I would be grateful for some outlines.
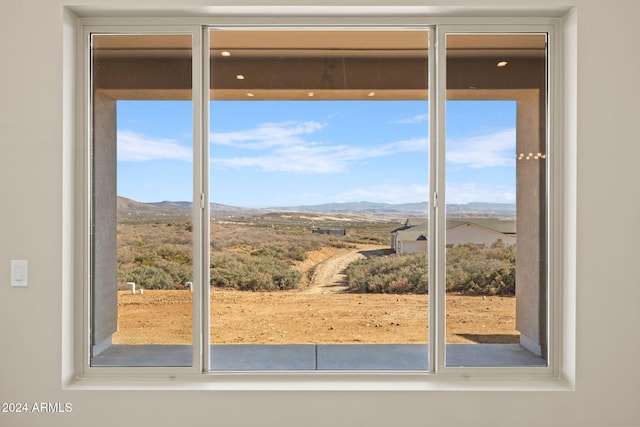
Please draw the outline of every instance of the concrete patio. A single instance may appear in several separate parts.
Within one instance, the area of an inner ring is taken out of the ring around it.
[[[210,367],[212,371],[332,371],[349,370],[372,371],[428,371],[429,351],[429,344],[299,344],[277,345],[243,344],[219,344],[211,346],[210,357]],[[448,344],[446,348],[447,367],[518,367],[547,366],[546,360],[534,354],[518,344]],[[191,366],[192,347],[187,345],[113,345],[92,359],[92,366],[131,367],[143,367],[166,366],[174,367]]]

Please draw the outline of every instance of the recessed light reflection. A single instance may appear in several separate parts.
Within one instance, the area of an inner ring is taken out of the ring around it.
[[[221,56],[227,57],[231,56],[231,53],[227,51],[222,51],[221,54]]]
[[[376,92],[372,92],[374,91],[368,93],[369,98],[370,97],[374,97],[376,94]]]
[[[240,80],[244,80],[245,78],[245,76],[241,74],[237,74],[239,75],[236,75],[236,79]]]
[[[531,153],[521,153],[517,154],[516,159],[519,160],[542,160],[546,159],[546,154],[539,152],[538,153],[534,153],[530,152]]]
[[[504,60],[497,62],[496,66],[499,67],[504,67],[508,65],[508,61]]]
[[[254,97],[254,94],[252,93],[247,93],[247,96],[250,97]]]

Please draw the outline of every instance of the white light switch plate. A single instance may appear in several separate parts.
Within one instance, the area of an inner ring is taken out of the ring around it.
[[[28,260],[11,260],[11,287],[26,287],[28,284]]]

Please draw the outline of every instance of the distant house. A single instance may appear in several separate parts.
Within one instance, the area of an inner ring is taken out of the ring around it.
[[[422,225],[409,228],[398,232],[396,240],[395,252],[399,254],[418,252],[427,252],[428,241],[427,236],[427,228],[426,223]]]
[[[317,228],[312,228],[312,233],[321,234],[333,235],[346,236],[346,229],[342,228],[325,228],[315,227]]]
[[[422,241],[421,236],[424,236],[425,252],[426,250],[426,240],[428,225],[428,218],[408,218],[405,222],[403,226],[391,231],[390,247],[397,253],[401,250],[398,248],[399,242],[404,242],[405,246],[409,241]],[[423,244],[416,244],[417,247]]]
[[[452,246],[470,243],[479,244],[490,246],[500,240],[507,246],[516,245],[515,221],[506,221],[489,218],[485,219],[476,219],[472,221],[460,220],[447,220],[446,235],[446,246]],[[418,252],[427,252],[428,244],[428,220],[419,224],[411,225],[407,223],[403,226],[391,231],[391,248],[398,254]]]
[[[509,221],[508,224],[500,224],[504,231],[497,230],[487,225],[479,224],[475,221],[471,222],[452,220],[447,221],[446,242],[446,246],[452,246],[469,243],[482,244],[486,246],[490,246],[500,240],[507,246],[516,245],[515,225],[515,221]]]

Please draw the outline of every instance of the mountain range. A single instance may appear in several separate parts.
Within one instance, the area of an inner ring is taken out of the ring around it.
[[[274,212],[298,212],[302,213],[392,215],[411,216],[428,216],[428,202],[396,204],[361,201],[359,202],[329,203],[325,204],[260,208],[249,208],[210,203],[212,214],[224,213],[230,215],[236,214],[251,215],[256,215]],[[122,197],[118,197],[117,206],[118,214],[121,218],[162,217],[185,217],[191,214],[192,202],[168,201],[147,203],[139,202]],[[464,204],[447,204],[447,216],[515,216],[516,210],[515,204],[492,203],[480,203],[476,202]]]

